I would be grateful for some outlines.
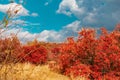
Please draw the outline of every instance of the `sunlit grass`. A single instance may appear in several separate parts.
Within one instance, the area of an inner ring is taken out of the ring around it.
[[[23,63],[25,64],[19,63],[15,64],[10,64],[2,66],[0,66],[1,67],[0,72],[0,80],[71,80],[69,78],[60,74],[50,71],[50,70],[47,65],[41,66],[40,65],[36,66],[29,63]]]

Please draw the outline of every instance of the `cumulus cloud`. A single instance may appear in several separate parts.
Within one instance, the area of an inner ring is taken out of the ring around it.
[[[79,7],[76,1],[74,0],[62,0],[62,1],[59,6],[59,10],[58,8],[57,13],[61,13],[65,14],[69,16],[72,14],[78,15],[78,13],[81,14],[85,13],[84,12],[84,8],[83,7]]]
[[[5,12],[9,11],[11,15],[15,15],[15,11],[18,11],[17,15],[20,16],[28,16],[29,15],[29,11],[21,5],[16,3],[11,3],[9,4],[0,4],[0,12],[7,13]]]
[[[79,20],[81,21],[82,26],[87,26],[100,27],[104,26],[108,28],[108,29],[112,29],[117,23],[120,23],[120,15],[119,17],[120,12],[119,3],[120,5],[120,0],[98,0],[100,1],[92,0],[62,0],[57,11],[59,13],[61,13],[69,16],[72,15],[76,16],[78,19]]]
[[[59,33],[55,31],[49,30],[45,30],[40,33],[31,33],[27,31],[22,30],[24,29],[20,29],[12,28],[14,29],[10,29],[6,30],[4,29],[0,31],[1,35],[0,33],[0,38],[12,37],[11,36],[11,34],[16,34],[19,39],[22,43],[27,43],[25,42],[31,41],[35,39],[37,39],[39,41],[52,41],[50,42],[54,41],[52,42],[57,41],[57,42],[61,41],[57,39],[59,39],[61,35],[59,35]]]
[[[38,36],[37,36],[39,41],[43,41],[52,42],[60,42],[65,41],[67,37],[74,36],[76,37],[78,34],[78,30],[79,32],[81,28],[80,23],[79,21],[75,21],[71,23],[65,26],[64,25],[62,29],[58,31],[52,30],[45,30],[38,34]]]
[[[11,37],[11,33],[12,34],[18,35],[17,36],[22,43],[26,43],[27,41],[31,41],[35,39],[35,36],[38,34],[32,34],[27,31],[23,31],[25,30],[18,28],[20,29],[14,28],[12,29],[4,29],[0,30],[0,34],[1,32],[0,37],[1,38],[6,38]]]
[[[39,16],[38,13],[32,13],[31,16],[35,17]]]
[[[77,32],[80,28],[80,24],[81,22],[77,20],[73,22],[65,26],[65,27],[63,28],[68,30],[69,29],[75,32]]]
[[[62,29],[58,31],[52,30],[45,30],[40,33],[37,34],[38,40],[41,41],[54,42],[60,42],[65,41],[67,37],[74,36],[76,37],[78,35],[78,31],[80,31],[81,27],[81,22],[79,21],[75,21],[71,23],[65,26],[64,25]]]
[[[21,28],[22,29],[18,28],[15,28],[6,30],[4,29],[0,30],[0,33],[3,33],[1,34],[0,35],[1,38],[10,37],[12,33],[16,34],[18,38],[19,38],[22,43],[26,43],[27,41],[31,41],[35,39],[37,39],[39,41],[54,42],[60,42],[65,41],[67,37],[72,36],[77,36],[77,34],[80,29],[81,28],[80,23],[79,21],[75,21],[65,26],[60,30],[59,31],[51,30],[43,30],[42,32],[38,33],[31,33],[27,31],[25,31]]]

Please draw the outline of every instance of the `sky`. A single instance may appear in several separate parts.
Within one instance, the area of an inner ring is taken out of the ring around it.
[[[17,33],[18,38],[23,42],[30,41],[36,38],[37,40],[41,41],[54,42],[58,42],[65,41],[66,37],[71,36],[72,36],[76,37],[78,32],[79,32],[82,27],[90,27],[98,29],[101,27],[104,27],[108,29],[109,30],[113,30],[116,25],[116,24],[120,23],[120,15],[119,17],[120,11],[120,0],[0,0],[0,19],[2,23],[2,21],[7,11],[10,10],[13,17],[8,23],[8,27],[12,27],[10,29],[4,32],[1,36],[7,36],[11,34],[12,33]],[[16,15],[14,14],[15,10],[19,10],[17,14]],[[1,27],[3,24],[0,25],[0,26]],[[12,2],[14,3],[9,3]]]

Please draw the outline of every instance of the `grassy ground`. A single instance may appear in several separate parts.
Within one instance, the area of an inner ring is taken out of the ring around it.
[[[25,63],[25,64],[20,63],[18,64],[11,64],[2,66],[1,64],[0,68],[1,66],[0,71],[0,80],[69,80],[69,78],[65,76],[61,75],[51,71],[50,70],[47,65],[43,66],[36,66],[29,63]]]
[[[0,66],[0,80],[85,80],[84,78],[80,78],[76,79],[78,78],[74,79],[70,79],[69,77],[59,74],[55,72],[51,71],[47,65],[41,66],[38,65],[38,66],[33,65],[29,63],[23,63],[25,64],[19,63],[16,64],[1,65]]]
[[[0,66],[0,80],[75,80],[73,79],[71,79],[66,76],[59,74],[55,72],[51,71],[47,65],[41,66],[38,65],[38,66],[33,65],[29,63],[23,63],[25,64],[19,63],[16,64],[1,65]],[[78,78],[80,79],[74,79],[76,80],[84,80],[84,78]]]

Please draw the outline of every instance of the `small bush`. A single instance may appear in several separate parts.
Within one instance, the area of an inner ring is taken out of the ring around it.
[[[15,62],[17,58],[17,54],[18,56],[21,51],[22,53],[22,47],[20,42],[16,36],[11,36],[13,37],[9,38],[0,39],[0,63],[4,63],[2,62],[7,63]]]
[[[33,45],[29,46],[23,46],[23,53],[20,54],[19,57],[23,63],[25,61],[30,62],[36,64],[42,64],[46,63],[47,59],[47,50],[43,47],[39,45]]]

